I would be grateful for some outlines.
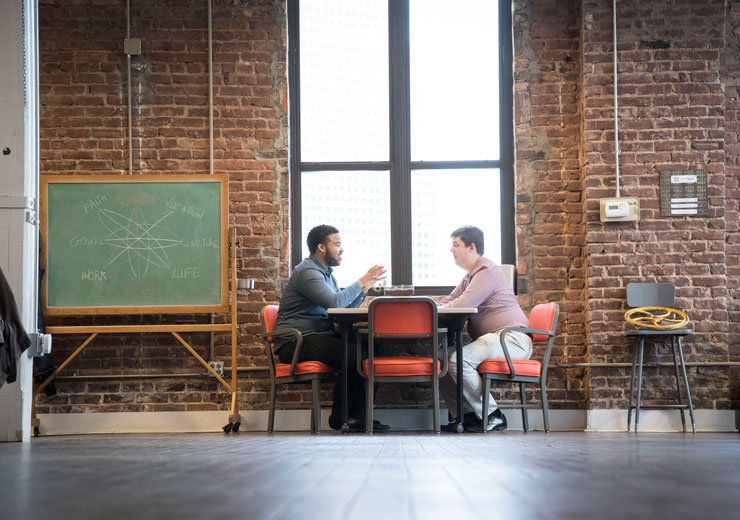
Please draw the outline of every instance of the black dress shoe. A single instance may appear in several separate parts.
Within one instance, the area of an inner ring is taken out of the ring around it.
[[[480,422],[476,415],[472,412],[464,413],[462,424],[464,431],[477,427],[479,432],[481,427]],[[442,425],[439,429],[443,432],[452,433],[458,433],[458,423],[455,418],[446,425]]]
[[[333,415],[330,415],[328,422],[329,425],[331,429],[336,430],[337,430],[341,429],[342,423],[341,424],[341,419]]]
[[[441,425],[439,429],[443,432],[450,433],[457,433],[458,424],[456,420],[452,420],[454,421],[450,421],[447,425]]]
[[[476,427],[476,426],[480,429],[481,422],[479,418],[475,414],[474,412],[469,412],[464,414],[463,419],[463,425],[467,427]]]
[[[382,423],[378,420],[373,419],[373,432],[382,432],[390,430],[390,426]],[[359,431],[366,431],[366,419],[363,417],[356,420],[360,423]],[[350,425],[351,430],[353,425]]]
[[[507,429],[507,421],[504,415],[498,407],[495,411],[488,415],[485,431],[487,432],[492,431],[499,431]],[[482,433],[482,429],[481,420],[477,418],[474,414],[465,414],[464,421],[465,432],[470,433]]]
[[[373,430],[374,432],[378,432],[387,431],[391,429],[389,425],[381,423],[379,420],[373,420]]]
[[[488,416],[488,421],[486,427],[486,431],[504,431],[507,427],[507,421],[505,415],[501,412],[500,408],[498,408]]]
[[[366,421],[364,418],[348,418],[348,425],[350,432],[361,432],[365,431]],[[332,415],[330,415],[328,422],[331,429],[336,430],[340,430],[342,426],[341,419]],[[390,426],[382,423],[377,420],[373,420],[373,432],[381,432],[390,430]]]

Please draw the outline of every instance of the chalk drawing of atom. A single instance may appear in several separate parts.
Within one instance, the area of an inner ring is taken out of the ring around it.
[[[179,245],[180,241],[174,238],[172,232],[167,229],[166,224],[167,219],[172,215],[172,211],[158,216],[147,218],[137,206],[128,217],[111,210],[99,209],[98,214],[101,223],[110,233],[104,241],[115,249],[105,267],[115,264],[127,263],[134,277],[140,280],[145,278],[150,267],[155,267],[167,269],[171,268],[170,260],[167,254],[167,249]]]

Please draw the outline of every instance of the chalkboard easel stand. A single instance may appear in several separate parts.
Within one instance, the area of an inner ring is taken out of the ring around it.
[[[231,270],[230,306],[231,314],[231,323],[152,325],[75,326],[48,326],[45,331],[50,334],[90,334],[76,350],[60,364],[48,378],[33,390],[33,400],[34,406],[36,396],[76,357],[100,334],[171,333],[231,394],[231,404],[228,424],[222,428],[227,433],[239,431],[241,417],[238,410],[237,389],[237,290],[236,252],[237,242],[235,228],[230,228],[229,233],[229,238]],[[193,348],[190,344],[183,339],[180,334],[192,332],[231,332],[231,384],[227,383]],[[36,437],[39,433],[40,421],[35,414],[35,406],[32,413],[32,424]],[[171,375],[177,378],[177,373]]]

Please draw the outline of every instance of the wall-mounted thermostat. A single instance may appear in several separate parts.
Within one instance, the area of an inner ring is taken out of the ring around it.
[[[600,199],[600,217],[602,222],[614,222],[635,221],[639,220],[639,199],[636,197],[622,197],[618,198],[604,198]]]

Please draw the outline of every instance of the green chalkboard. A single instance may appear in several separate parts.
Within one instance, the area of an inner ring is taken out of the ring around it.
[[[42,265],[46,271],[42,293],[45,313],[54,315],[90,314],[218,312],[227,310],[227,177],[220,175],[203,175],[71,176],[41,175]]]

